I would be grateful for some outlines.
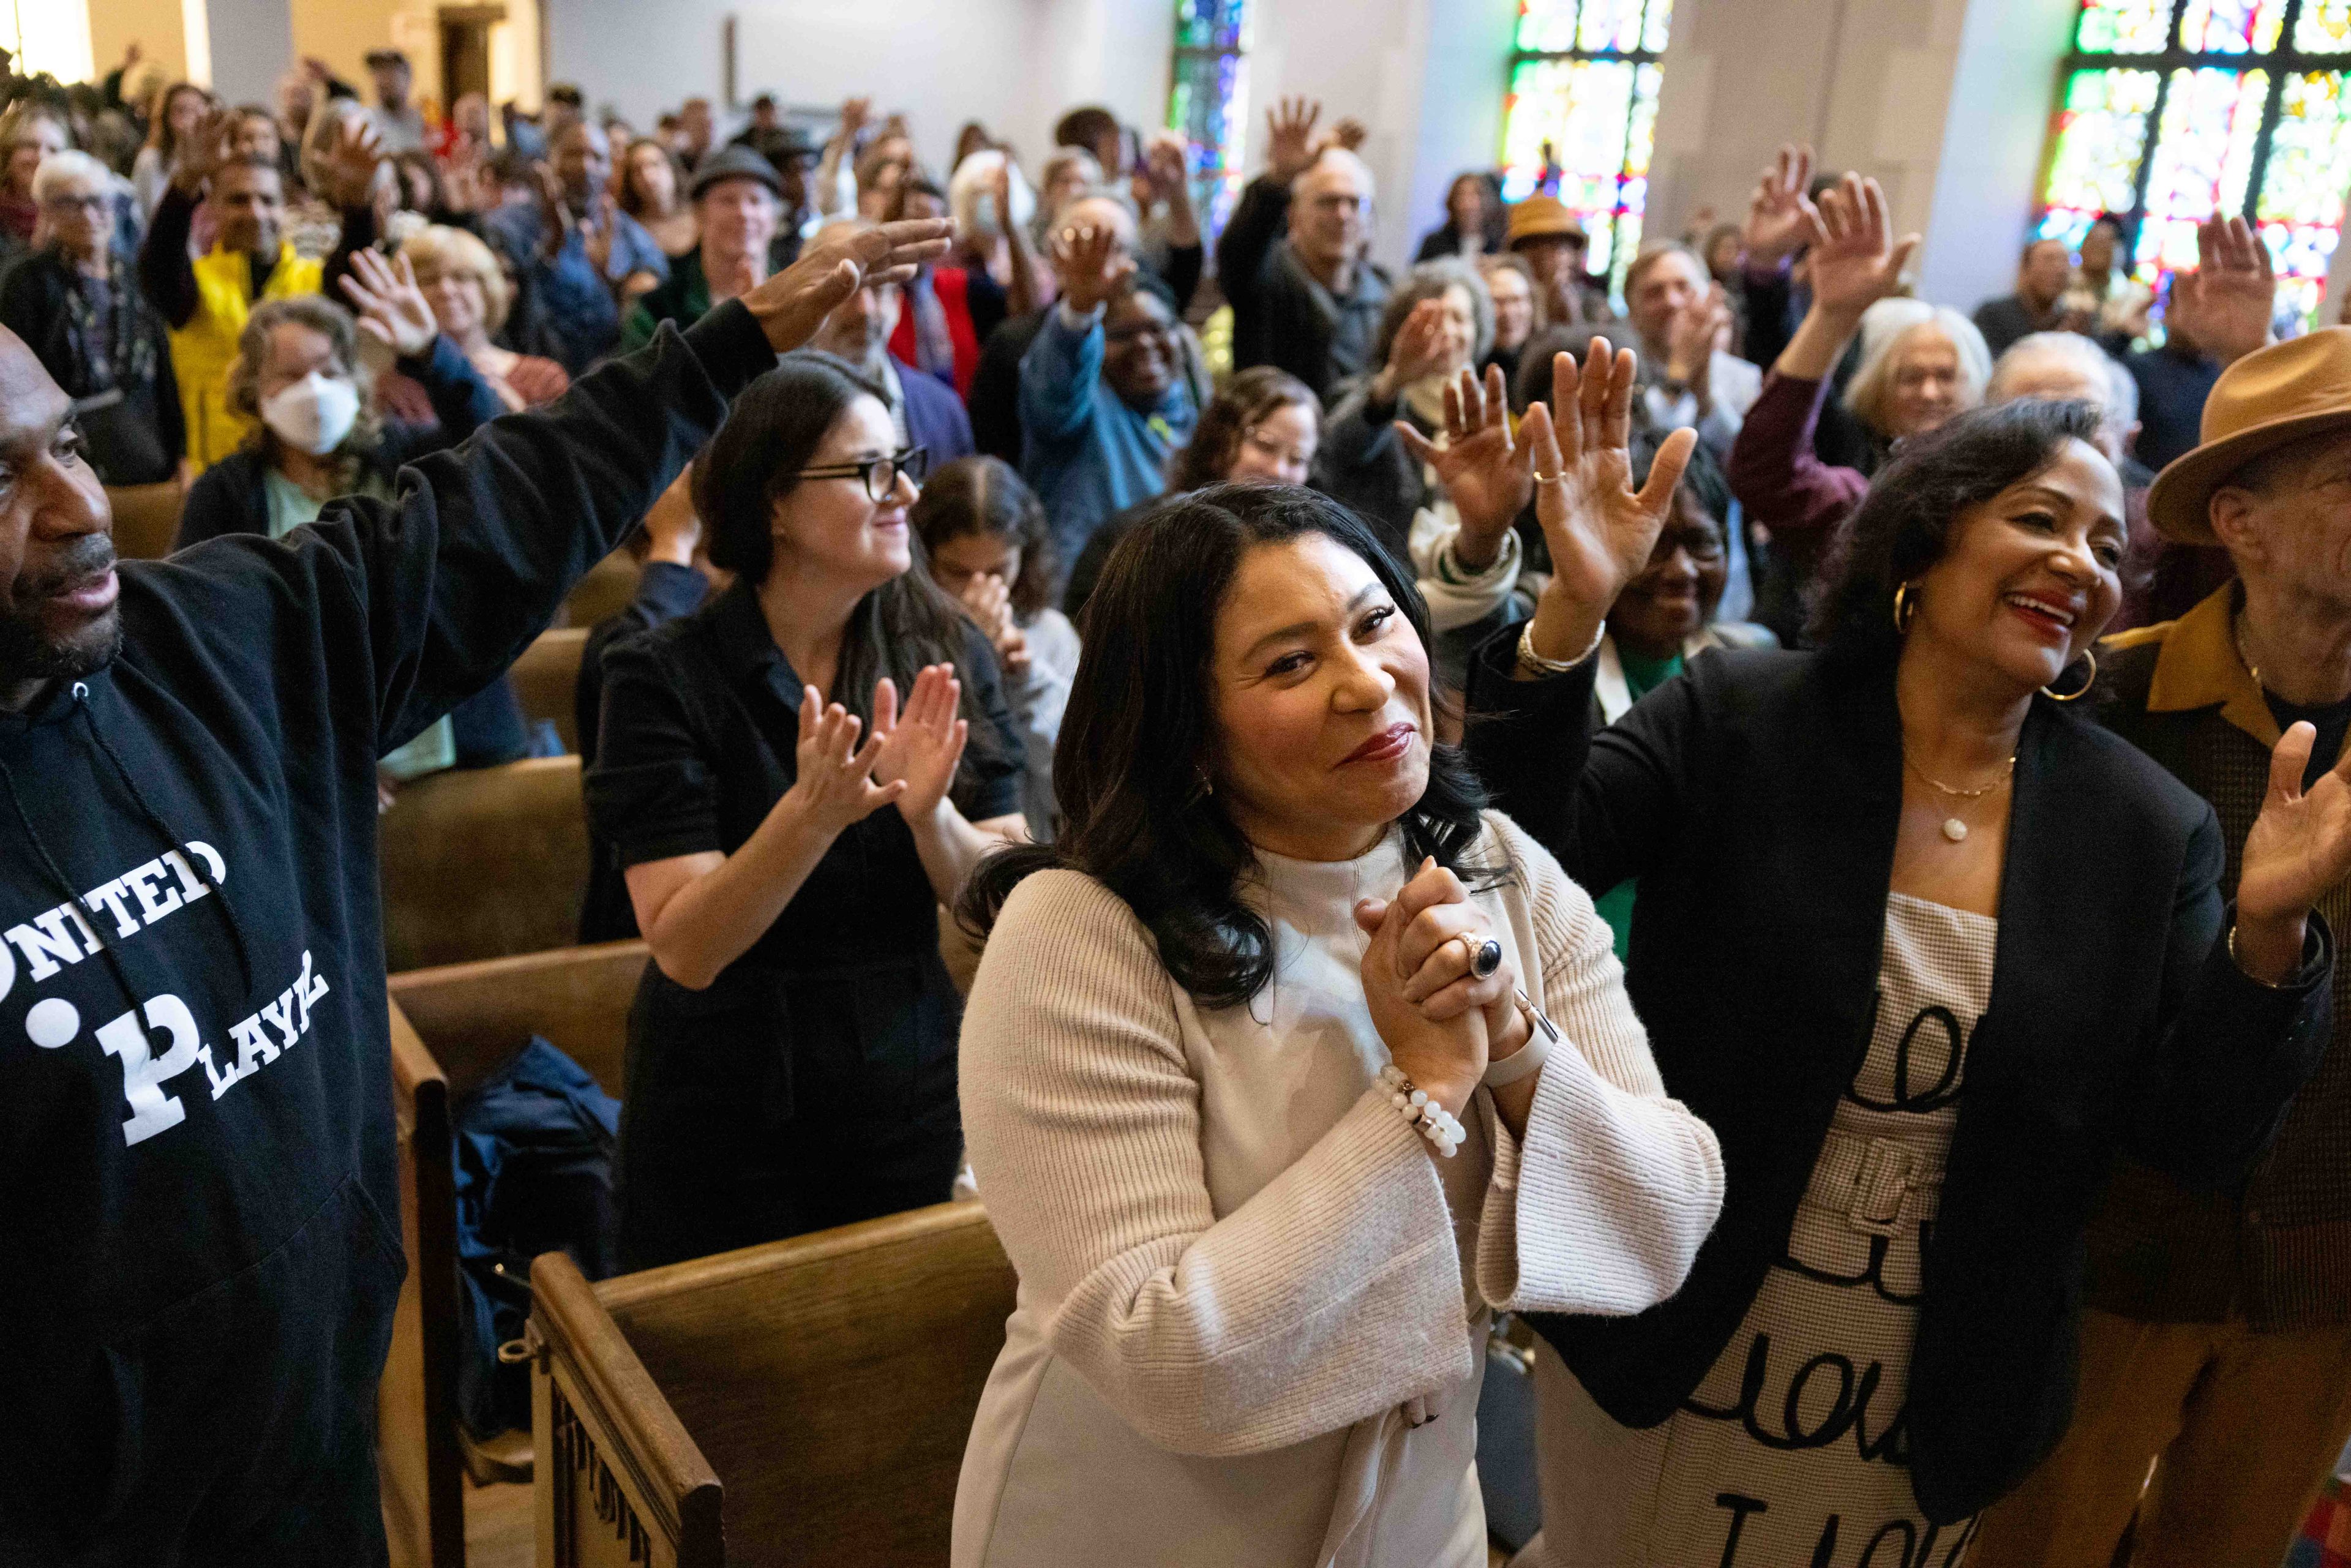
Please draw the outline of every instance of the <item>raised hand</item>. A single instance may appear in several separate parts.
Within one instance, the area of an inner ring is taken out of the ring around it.
[[[853,146],[859,135],[871,121],[872,112],[872,99],[864,97],[854,97],[844,99],[840,115],[840,135],[849,144]]]
[[[1446,323],[1444,301],[1430,298],[1414,305],[1393,339],[1388,358],[1374,382],[1374,394],[1382,402],[1392,402],[1404,388],[1448,368],[1444,335]]]
[[[1594,338],[1580,371],[1570,354],[1554,358],[1552,406],[1531,405],[1520,434],[1532,454],[1537,513],[1552,559],[1553,573],[1543,598],[1555,603],[1549,620],[1556,630],[1573,626],[1566,653],[1546,650],[1546,657],[1573,657],[1585,646],[1626,582],[1645,568],[1663,527],[1676,486],[1696,444],[1696,431],[1686,427],[1668,435],[1653,462],[1650,478],[1636,493],[1631,485],[1630,407],[1637,362],[1630,350],[1611,352],[1605,340]]]
[[[1894,242],[1888,204],[1877,182],[1847,172],[1838,186],[1826,192],[1806,221],[1811,231],[1810,277],[1815,308],[1842,322],[1856,322],[1869,305],[1899,292],[1905,267],[1920,242],[1917,234]]]
[[[878,733],[859,747],[860,721],[839,704],[825,706],[813,686],[805,686],[799,710],[794,782],[778,803],[778,810],[789,802],[819,831],[835,835],[875,810],[902,798],[907,787],[902,781],[877,783],[872,775],[883,741]]]
[[[384,161],[380,136],[373,123],[365,115],[353,113],[339,117],[333,138],[324,152],[315,160],[319,196],[336,208],[349,209],[368,205],[371,200],[379,165]]]
[[[1453,504],[1462,525],[1454,543],[1455,557],[1463,568],[1479,571],[1493,564],[1501,542],[1533,491],[1532,467],[1529,449],[1515,439],[1510,426],[1503,372],[1499,366],[1489,366],[1484,384],[1467,368],[1445,392],[1446,439],[1442,446],[1429,441],[1408,423],[1398,421],[1395,428],[1412,458],[1434,470],[1439,486]]]
[[[2241,216],[2223,217],[2216,212],[2198,227],[2199,266],[2194,272],[2174,274],[2169,317],[2199,351],[2226,364],[2270,342],[2276,301],[2276,279],[2269,248]]]
[[[404,254],[390,264],[372,250],[361,249],[350,253],[350,274],[341,280],[343,289],[358,311],[358,329],[365,337],[400,358],[420,358],[430,352],[440,329],[429,304],[415,281],[411,263]]]
[[[742,302],[760,323],[772,347],[780,354],[798,348],[812,337],[829,313],[868,281],[880,286],[911,279],[919,265],[946,254],[954,227],[947,219],[908,219],[854,232],[839,230],[808,246],[795,263],[740,296]]]
[[[1351,152],[1357,152],[1369,137],[1368,128],[1361,121],[1351,117],[1339,120],[1331,131],[1321,142],[1318,151],[1334,147]]]
[[[935,664],[922,669],[901,715],[894,683],[886,678],[876,684],[873,728],[883,746],[873,766],[877,779],[904,784],[904,792],[896,798],[900,811],[913,824],[939,810],[952,784],[968,737],[968,721],[958,716],[960,685],[952,664]]]
[[[1718,283],[1674,315],[1667,327],[1667,379],[1702,392],[1716,350],[1727,349],[1733,324],[1726,290]]]
[[[1320,102],[1300,97],[1283,99],[1267,114],[1269,132],[1268,148],[1269,171],[1277,181],[1287,183],[1311,165],[1319,151],[1312,133],[1322,110]]]
[[[2237,899],[2239,960],[2254,977],[2273,982],[2291,973],[2299,962],[2304,921],[2314,902],[2351,876],[2351,750],[2305,791],[2301,787],[2316,739],[2316,729],[2306,721],[2290,726],[2273,749],[2268,790],[2259,815],[2245,841]]]
[[[1770,267],[1799,248],[1811,237],[1813,209],[1806,193],[1812,177],[1813,155],[1810,146],[1783,143],[1773,164],[1766,166],[1761,174],[1740,229],[1740,243],[1748,262],[1758,267]]]
[[[1080,316],[1089,315],[1111,298],[1123,279],[1134,271],[1135,264],[1121,244],[1119,235],[1110,228],[1089,225],[1063,229],[1057,238],[1054,252],[1055,268],[1066,304]]]
[[[233,109],[216,107],[207,110],[189,135],[183,139],[175,151],[171,175],[172,183],[189,196],[199,194],[206,182],[233,156],[236,116]]]

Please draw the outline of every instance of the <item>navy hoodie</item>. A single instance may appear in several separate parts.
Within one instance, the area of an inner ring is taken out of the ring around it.
[[[240,536],[120,569],[122,650],[112,664],[0,724],[0,1565],[360,1564],[385,1559],[373,1459],[374,1397],[402,1270],[378,878],[376,758],[489,683],[553,617],[568,588],[633,525],[722,419],[729,397],[776,360],[749,312],[732,303],[583,379],[552,405],[491,422],[462,445],[402,470],[394,501],[342,500],[280,542]]]

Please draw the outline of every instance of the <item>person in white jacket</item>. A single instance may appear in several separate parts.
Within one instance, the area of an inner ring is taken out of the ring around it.
[[[984,862],[962,902],[967,925],[988,936],[960,1040],[967,1146],[993,1222],[1019,1275],[1019,1301],[975,1421],[957,1493],[952,1558],[956,1567],[1476,1568],[1487,1560],[1474,1422],[1490,1309],[1637,1313],[1677,1290],[1722,1203],[1721,1155],[1710,1130],[1665,1094],[1603,924],[1552,858],[1482,800],[1457,753],[1433,743],[1426,613],[1407,575],[1360,519],[1328,497],[1292,487],[1222,486],[1155,507],[1119,542],[1094,592],[1055,768],[1062,836]]]

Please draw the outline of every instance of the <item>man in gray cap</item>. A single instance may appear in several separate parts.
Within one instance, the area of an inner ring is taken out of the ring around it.
[[[766,278],[772,267],[771,249],[782,214],[782,182],[771,162],[745,146],[730,144],[711,153],[695,170],[689,189],[698,214],[701,240],[695,250],[672,262],[667,282],[641,297],[630,311],[622,335],[623,350],[651,342],[661,321],[674,321],[682,330],[720,302],[747,293]]]

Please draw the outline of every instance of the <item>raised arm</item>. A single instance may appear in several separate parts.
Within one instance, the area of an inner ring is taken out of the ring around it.
[[[170,172],[170,183],[150,221],[150,226],[139,257],[140,283],[151,303],[172,328],[185,327],[200,303],[189,246],[195,211],[209,179],[231,156],[234,114],[225,109],[208,112],[177,148]]]
[[[1227,296],[1238,308],[1245,301],[1253,302],[1258,277],[1266,258],[1288,224],[1290,183],[1312,162],[1316,153],[1312,131],[1322,110],[1319,102],[1290,98],[1268,111],[1269,168],[1247,185],[1218,241],[1217,250],[1218,277]]]
[[[572,583],[619,541],[721,421],[731,395],[774,362],[775,353],[801,344],[862,276],[902,277],[917,259],[944,253],[946,224],[922,220],[837,237],[742,298],[716,310],[684,336],[667,330],[645,351],[610,362],[545,407],[493,420],[455,450],[429,456],[403,470],[392,501],[349,497],[335,502],[297,546],[309,570],[345,577],[368,629],[382,750],[402,743],[506,667],[552,617]]]
[[[1089,226],[1066,230],[1057,240],[1057,269],[1063,287],[1060,303],[1049,313],[1020,366],[1020,408],[1022,425],[1032,437],[1068,441],[1085,426],[1098,395],[1104,353],[1103,316],[1108,299],[1136,264],[1122,250],[1112,230]]]

